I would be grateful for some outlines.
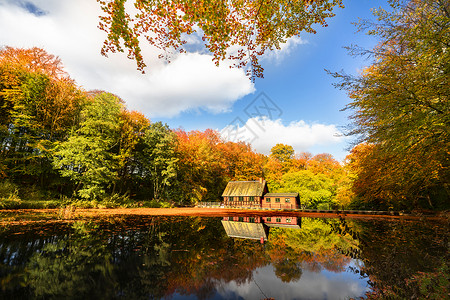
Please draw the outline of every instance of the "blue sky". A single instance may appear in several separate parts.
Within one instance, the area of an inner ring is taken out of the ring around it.
[[[316,154],[325,152],[333,154],[339,160],[344,160],[350,139],[342,137],[342,127],[348,123],[348,112],[339,111],[350,101],[345,93],[334,88],[332,84],[335,80],[323,70],[338,71],[342,69],[351,74],[355,74],[371,62],[362,58],[351,57],[343,47],[354,44],[370,48],[376,43],[374,39],[356,31],[356,27],[350,23],[362,18],[372,19],[371,8],[388,8],[386,0],[344,0],[345,9],[335,9],[336,16],[328,21],[328,28],[317,27],[317,35],[308,34],[288,41],[281,51],[268,54],[260,60],[265,70],[263,79],[257,79],[254,84],[239,70],[228,68],[226,61],[218,69],[211,61],[211,57],[203,52],[193,52],[174,57],[171,65],[155,59],[155,49],[143,46],[144,56],[149,67],[144,75],[137,71],[134,62],[127,60],[125,55],[116,54],[106,58],[99,54],[105,34],[97,29],[99,8],[95,0],[0,0],[0,46],[27,47],[38,46],[61,58],[69,74],[86,90],[101,89],[115,93],[125,100],[130,110],[139,110],[153,121],[162,121],[174,128],[189,130],[212,128],[221,131],[224,138],[234,141],[238,139],[250,142],[256,151],[268,154],[271,147],[278,143],[291,144],[297,152],[307,151]],[[254,110],[263,106],[270,110],[259,110]]]

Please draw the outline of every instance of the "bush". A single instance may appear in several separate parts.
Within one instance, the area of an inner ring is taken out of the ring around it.
[[[125,208],[137,207],[138,206],[137,202],[131,200],[127,194],[121,195],[116,193],[111,195],[107,195],[102,198],[98,200],[91,200],[75,198],[64,198],[61,203],[63,207],[73,206],[79,208],[116,208],[120,207]]]
[[[317,209],[320,210],[330,210],[331,208],[331,204],[329,203],[320,203],[317,205]]]
[[[173,206],[172,203],[167,202],[163,201],[158,201],[154,199],[151,200],[143,202],[143,207],[152,208],[170,208]]]
[[[18,189],[17,185],[7,180],[5,180],[0,182],[0,199],[8,199],[12,197],[13,196],[18,198]]]
[[[5,180],[5,181],[0,182],[0,209],[14,209],[21,208],[22,201],[18,195],[18,190],[17,186],[9,181]]]
[[[42,200],[49,200],[53,198],[57,198],[48,190],[42,189],[35,185],[25,186],[21,185],[19,192],[20,198],[26,201],[31,200],[31,201]]]

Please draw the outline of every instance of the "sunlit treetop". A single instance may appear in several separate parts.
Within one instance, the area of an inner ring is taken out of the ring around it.
[[[36,72],[43,73],[55,79],[68,78],[68,75],[64,69],[60,58],[48,53],[43,49],[35,47],[29,49],[6,47],[0,47],[0,66],[21,69],[28,72]]]
[[[139,37],[144,37],[150,45],[169,53],[176,52],[181,53],[186,52],[187,36],[196,33],[201,35],[204,45],[213,55],[213,61],[218,65],[221,60],[228,59],[234,61],[234,67],[243,68],[252,79],[256,77],[263,77],[263,69],[259,63],[258,58],[268,50],[280,49],[280,45],[286,42],[290,38],[297,36],[302,32],[315,33],[314,24],[327,25],[325,19],[334,16],[333,10],[336,6],[343,7],[342,0],[274,0],[270,1],[256,0],[134,0],[134,7],[128,4],[126,0],[97,0],[105,14],[100,17],[99,28],[108,34],[101,52],[106,56],[108,52],[121,52],[128,51],[128,58],[136,60],[138,70],[144,71],[146,66],[141,51]],[[171,56],[162,54],[158,57],[170,61]]]

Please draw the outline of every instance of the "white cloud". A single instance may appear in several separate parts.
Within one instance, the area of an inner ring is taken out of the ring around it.
[[[73,0],[69,1],[51,0],[28,1],[46,14],[37,16],[24,9],[23,2],[10,1],[0,4],[0,45],[26,48],[35,46],[43,48],[48,52],[61,58],[69,74],[85,89],[101,89],[117,94],[126,101],[129,109],[139,110],[151,117],[158,116],[174,116],[184,111],[202,109],[215,113],[227,111],[236,100],[254,91],[254,87],[242,70],[230,69],[226,63],[222,63],[219,68],[215,66],[210,55],[195,53],[177,55],[169,65],[156,59],[158,51],[143,44],[142,49],[148,67],[145,75],[137,71],[135,62],[127,59],[125,54],[111,54],[108,59],[99,54],[106,34],[98,29],[98,15],[102,14],[97,2],[90,0]]]
[[[296,49],[298,45],[301,45],[308,44],[308,41],[300,37],[295,36],[291,38],[290,38],[284,43],[280,44],[280,49],[275,49],[271,51],[266,52],[264,56],[262,58],[263,61],[270,62],[281,63],[285,57],[289,55],[290,53]]]
[[[297,153],[300,152],[311,151],[319,146],[323,148],[332,147],[338,144],[343,144],[345,139],[335,125],[329,125],[317,123],[309,124],[302,120],[292,122],[285,126],[281,119],[272,120],[266,117],[255,117],[247,120],[244,124],[242,120],[235,121],[230,125],[221,130],[222,137],[231,141],[242,141],[249,142],[257,152],[269,154],[272,147],[279,143],[290,145],[294,148]]]
[[[260,299],[270,297],[277,299],[347,299],[364,295],[369,289],[367,286],[367,279],[356,276],[349,280],[349,276],[353,275],[348,272],[340,273],[333,273],[325,271],[317,273],[303,269],[301,277],[299,281],[288,282],[282,282],[275,273],[273,265],[269,265],[264,267],[255,269],[252,276],[252,280],[242,283],[238,283],[234,281],[227,282],[219,281],[220,287],[217,291],[222,298],[229,298]]]

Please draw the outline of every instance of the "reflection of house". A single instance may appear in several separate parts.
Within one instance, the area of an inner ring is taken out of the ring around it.
[[[241,217],[232,216],[228,217],[223,217],[222,224],[228,236],[238,238],[253,239],[267,241],[270,227],[274,227],[291,228],[300,229],[301,222],[301,218],[288,216],[270,217]]]
[[[233,219],[232,216],[230,221],[228,218],[223,218],[222,224],[226,232],[229,237],[230,237],[261,240],[266,241],[268,236],[268,227],[263,224],[259,222],[255,222],[254,218],[250,218],[250,221],[248,217],[246,222],[242,221],[232,221]]]
[[[291,228],[300,229],[301,227],[301,218],[288,216],[282,216],[278,217],[263,217],[263,223],[269,227],[278,227]]]
[[[261,178],[257,181],[230,181],[227,185],[222,195],[223,199],[223,205],[227,206],[236,207],[263,208],[288,209],[298,209],[300,206],[300,202],[298,193],[269,193],[266,181]]]

